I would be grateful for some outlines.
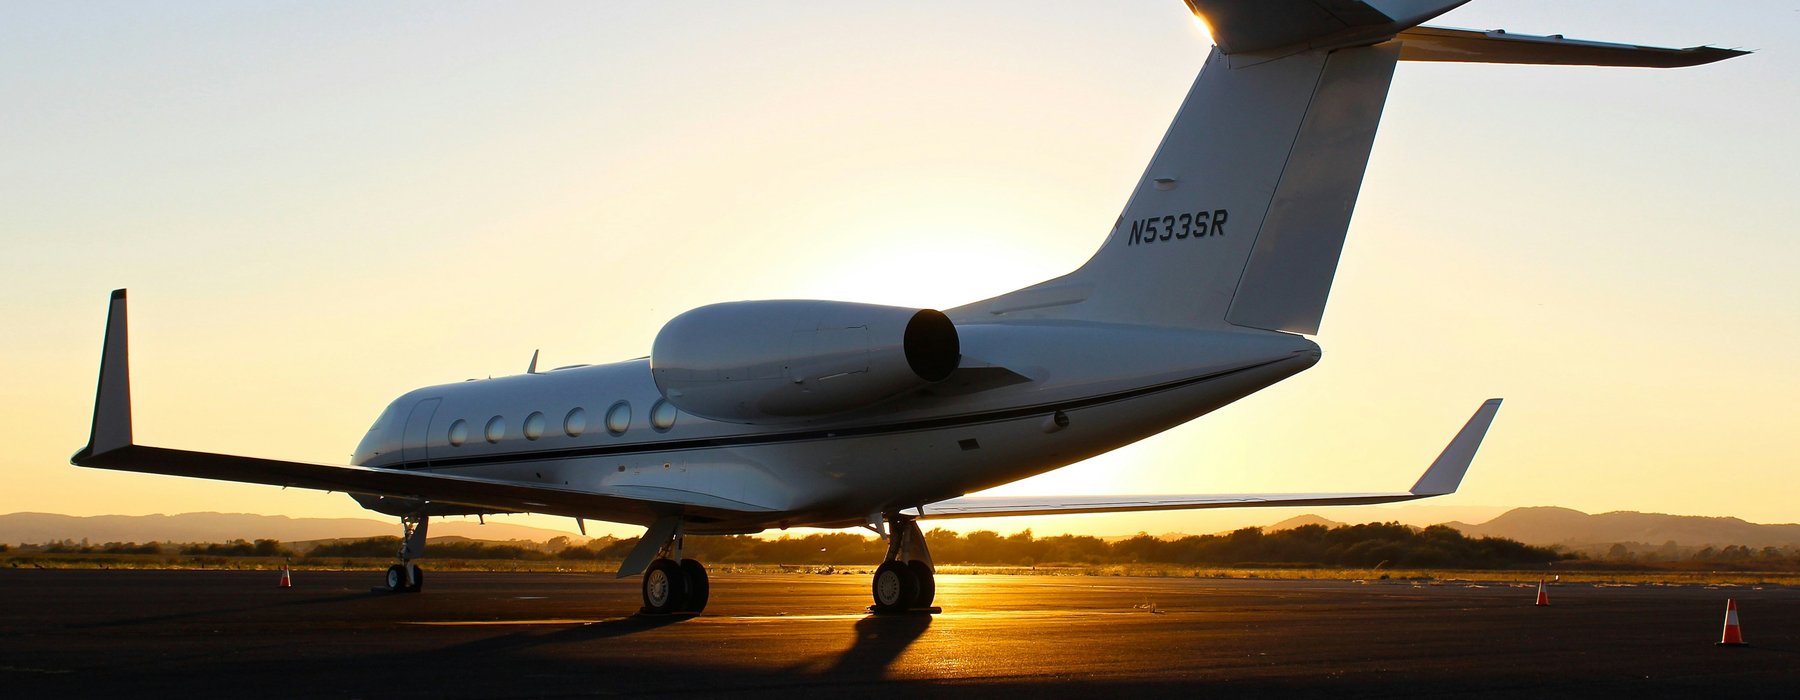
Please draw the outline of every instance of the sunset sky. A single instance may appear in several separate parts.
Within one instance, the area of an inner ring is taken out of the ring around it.
[[[145,444],[340,464],[389,400],[416,386],[522,372],[535,348],[548,366],[642,357],[662,323],[691,306],[736,299],[821,298],[944,309],[1066,273],[1098,248],[1207,53],[1209,40],[1179,0],[1132,2],[12,3],[0,10],[0,392],[0,510],[97,515],[223,511],[312,516],[374,516],[341,495],[80,469],[67,460],[86,440],[108,291],[130,287],[136,436]],[[1205,418],[1110,454],[998,490],[997,494],[1188,493],[1405,489],[1485,397],[1508,399],[1459,494],[1427,502],[1448,518],[1525,505],[1736,516],[1759,522],[1798,522],[1800,347],[1800,6],[1793,2],[1475,1],[1432,24],[1672,46],[1711,44],[1759,52],[1719,64],[1671,71],[1402,63],[1398,70],[1320,335],[1319,366]],[[1243,511],[952,522],[953,527],[1100,534],[1202,532],[1276,521],[1298,511]],[[1339,521],[1396,518],[1394,509],[1308,509]],[[572,530],[567,518],[515,517],[509,521]]]

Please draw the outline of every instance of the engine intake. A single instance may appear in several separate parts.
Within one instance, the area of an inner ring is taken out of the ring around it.
[[[960,363],[960,344],[954,324],[940,311],[829,301],[778,300],[722,303],[695,308],[669,321],[656,336],[650,360],[653,379],[667,401],[692,414],[717,420],[744,423],[773,423],[803,420],[864,407],[947,378]]]

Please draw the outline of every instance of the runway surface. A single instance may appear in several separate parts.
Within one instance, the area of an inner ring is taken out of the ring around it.
[[[639,581],[592,574],[428,573],[424,594],[371,594],[378,572],[297,572],[292,589],[278,589],[273,572],[33,570],[0,569],[0,684],[8,697],[183,696],[410,698],[629,695],[1092,697],[1097,693],[1366,697],[1380,696],[1517,697],[1523,694],[1658,697],[1800,697],[1800,588],[1552,586],[1550,607],[1533,607],[1534,589],[1498,584],[996,576],[939,576],[940,616],[866,616],[869,582],[865,575],[714,574],[711,605],[701,617],[635,617]],[[1717,648],[1726,597],[1737,598],[1748,648]]]

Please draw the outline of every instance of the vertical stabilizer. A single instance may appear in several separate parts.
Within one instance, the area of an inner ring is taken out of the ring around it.
[[[1231,324],[1310,333],[1316,330],[1398,56],[1398,47],[1389,45],[1295,52],[1276,59],[1236,64],[1221,49],[1214,50],[1102,249],[1071,279],[1092,287],[1082,304],[1064,312],[1073,317],[1160,326],[1213,327]]]
[[[1309,334],[1317,333],[1370,154],[1400,47],[1391,43],[1379,46],[1333,51],[1296,138],[1285,169],[1256,238],[1225,319],[1236,325]]]

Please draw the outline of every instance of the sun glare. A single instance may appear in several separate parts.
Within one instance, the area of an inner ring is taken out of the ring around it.
[[[1192,14],[1192,18],[1193,24],[1206,39],[1210,43],[1216,43],[1213,39],[1213,31],[1205,18],[1198,14]]]

